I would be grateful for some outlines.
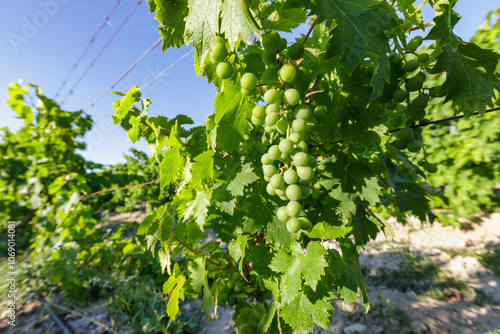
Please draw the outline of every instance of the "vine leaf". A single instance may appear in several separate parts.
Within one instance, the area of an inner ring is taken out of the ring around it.
[[[345,235],[351,231],[352,227],[348,226],[345,227],[333,226],[323,222],[321,222],[314,225],[313,229],[308,233],[308,237],[313,238],[318,238],[323,240],[334,239]]]
[[[251,44],[251,33],[259,37],[260,33],[259,30],[255,27],[249,18],[244,1],[240,0],[224,0],[221,7],[221,32],[225,32],[225,37],[228,41],[231,49],[235,49],[235,45],[239,38],[247,44]]]
[[[161,189],[177,180],[178,175],[182,171],[184,164],[184,160],[181,156],[180,151],[182,144],[178,135],[178,128],[177,123],[172,129],[169,139],[166,143],[166,145],[171,147],[163,154],[164,158],[160,165],[160,169]]]
[[[192,168],[192,176],[191,181],[194,187],[199,187],[203,181],[209,181],[213,180],[214,168],[213,170],[214,160],[214,151],[210,150],[207,150],[194,158],[194,162]]]
[[[186,279],[179,267],[178,263],[175,263],[173,273],[169,278],[163,285],[163,293],[170,295],[167,305],[167,315],[174,320],[179,311],[179,300],[184,300],[184,286],[186,282]]]
[[[281,286],[282,294],[281,303],[286,304],[292,301],[297,296],[297,292],[302,288],[302,278],[314,291],[320,278],[324,273],[324,269],[327,265],[325,258],[327,251],[318,243],[315,242],[310,244],[305,255],[299,243],[293,243],[291,255],[283,249],[275,255],[271,263],[270,268],[277,273],[284,273],[282,276]]]
[[[260,245],[255,245],[251,247],[247,260],[253,263],[251,267],[252,272],[260,276],[261,277],[265,277],[270,276],[274,273],[269,267],[273,257],[273,253],[269,250],[267,246],[263,244],[258,244]]]
[[[258,180],[260,178],[253,172],[253,168],[250,162],[246,164],[242,165],[239,171],[236,175],[231,181],[227,187],[227,188],[233,196],[242,196],[244,193],[244,187]]]
[[[171,46],[181,47],[184,43],[185,18],[188,13],[188,4],[187,0],[166,1],[164,0],[149,0],[150,12],[156,12],[155,19],[161,23],[157,28],[160,32],[163,39],[163,45],[162,50],[163,52]]]
[[[245,257],[245,249],[247,245],[247,237],[243,235],[239,235],[236,240],[231,241],[228,246],[228,250],[233,259],[237,262],[239,262],[239,270],[243,275],[243,261]]]
[[[212,190],[204,189],[200,190],[196,189],[194,199],[186,203],[181,212],[184,220],[191,218],[194,218],[197,224],[202,231],[208,215],[208,209],[212,196]]]
[[[188,267],[190,282],[190,284],[193,288],[196,293],[200,294],[203,286],[208,283],[207,280],[205,266],[205,258],[200,257],[193,261],[190,261]]]
[[[333,310],[333,306],[325,300],[319,299],[313,302],[308,297],[305,292],[300,292],[290,303],[282,308],[282,315],[285,321],[291,325],[295,333],[310,333],[314,326],[315,322],[322,327],[326,329],[328,328],[327,323],[329,320],[329,311]]]

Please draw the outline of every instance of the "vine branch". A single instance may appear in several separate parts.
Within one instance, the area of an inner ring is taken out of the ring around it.
[[[161,179],[155,179],[157,180],[149,181],[144,183],[133,185],[126,186],[117,188],[106,189],[95,192],[85,196],[82,195],[81,198],[84,197],[83,200],[87,199],[101,193],[109,192],[119,190],[125,189],[142,186],[158,182]]]
[[[304,46],[306,42],[315,26],[319,18],[319,15],[315,20],[311,26],[304,39],[302,43]]]

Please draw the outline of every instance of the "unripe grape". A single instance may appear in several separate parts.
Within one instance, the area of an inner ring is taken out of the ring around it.
[[[234,287],[234,282],[230,280],[228,281],[227,281],[226,285],[229,290],[232,290]]]
[[[252,110],[252,115],[256,118],[260,119],[264,119],[266,115],[266,107],[265,107],[261,105],[256,105]]]
[[[284,101],[287,105],[292,106],[294,106],[298,104],[300,100],[301,97],[299,92],[295,89],[293,88],[289,88],[291,89],[287,89],[284,94]]]
[[[302,195],[301,199],[307,199],[309,196],[310,192],[309,188],[305,185],[301,184],[299,184],[299,186],[301,189],[301,195]]]
[[[293,88],[294,88],[300,92],[303,93],[309,88],[310,84],[310,80],[308,76],[301,71],[299,71],[296,77],[296,79],[293,83]]]
[[[418,90],[422,88],[423,84],[423,80],[420,76],[416,76],[406,80],[405,85],[406,90],[410,92],[413,92]]]
[[[406,127],[401,129],[398,132],[398,136],[401,140],[408,141],[412,139],[414,134],[414,132],[412,128]]]
[[[418,59],[419,63],[425,63],[429,61],[430,57],[428,53],[422,53],[419,55],[418,56],[417,61]]]
[[[243,88],[242,87],[241,92],[244,96],[250,96],[255,94],[256,90],[256,88],[255,88],[251,90],[248,90]]]
[[[279,34],[275,31],[265,33],[262,37],[262,43],[264,50],[268,52],[275,53],[280,50],[281,46],[281,38]]]
[[[417,140],[412,140],[414,141],[410,141],[407,145],[407,150],[411,152],[417,152],[421,150],[422,148],[422,142],[421,142]]]
[[[282,199],[286,201],[288,200],[285,195],[286,189],[285,187],[283,187],[275,189],[275,191],[276,195],[277,195]]]
[[[284,182],[283,175],[279,174],[276,174],[271,177],[270,183],[275,189],[279,189],[283,187],[284,186]]]
[[[287,42],[286,38],[281,38],[280,51],[283,50],[285,50],[287,46],[288,42]]]
[[[276,190],[269,182],[266,187],[266,190],[269,195],[274,196],[276,195]]]
[[[217,66],[216,70],[217,76],[218,76],[222,79],[227,79],[231,77],[233,73],[233,66],[227,61],[221,61]]]
[[[290,201],[286,206],[286,213],[291,217],[297,217],[302,209],[302,208],[299,202],[295,201]]]
[[[298,178],[297,172],[296,171],[292,169],[288,169],[284,174],[284,179],[285,183],[289,184],[294,184],[297,182]]]
[[[318,124],[317,120],[313,117],[310,117],[307,122],[306,125],[306,131],[311,132],[312,132],[317,125]]]
[[[228,303],[231,307],[232,306],[236,305],[237,301],[237,300],[233,295],[229,295],[228,299]]]
[[[232,276],[233,283],[234,281],[235,283],[239,281],[240,281],[241,277],[241,274],[238,272],[234,272]],[[235,286],[236,288],[236,283]]]
[[[256,118],[253,116],[251,118],[252,123],[257,126],[260,126],[264,124],[264,119]]]
[[[282,153],[286,154],[290,153],[293,149],[293,143],[288,139],[282,139],[279,144],[279,148]]]
[[[211,57],[214,63],[218,63],[223,61],[227,56],[227,50],[225,42],[223,43],[217,43],[211,53]]]
[[[314,191],[311,195],[311,196],[313,199],[317,199],[321,196],[320,195],[318,192]]]
[[[300,221],[296,218],[291,218],[287,223],[287,230],[291,233],[296,233],[300,230],[301,226],[301,225]]]
[[[299,143],[301,140],[301,134],[296,132],[289,134],[289,139],[295,144]]]
[[[419,160],[418,163],[419,166],[423,166],[425,164],[425,160]]]
[[[276,128],[281,134],[285,134],[287,130],[288,126],[288,124],[285,120],[281,119],[276,123]]]
[[[296,67],[292,64],[287,64],[283,65],[280,71],[280,76],[282,81],[285,82],[289,83],[293,82],[296,76],[297,72]]]
[[[299,152],[294,155],[293,158],[294,163],[298,166],[303,166],[307,165],[309,159],[308,154],[303,152]]]
[[[412,101],[412,107],[413,109],[424,110],[427,106],[429,99],[428,95],[422,94],[421,94]]]
[[[303,141],[300,141],[297,145],[297,147],[301,149],[303,152],[307,152],[308,151],[308,147],[306,142],[302,140]]]
[[[264,64],[268,65],[268,66],[277,64],[276,61],[276,53],[272,52],[263,52],[262,55],[262,60],[264,63]]]
[[[237,293],[239,293],[243,291],[243,284],[241,282],[237,282],[236,284],[235,282],[234,291]]]
[[[437,167],[436,165],[432,163],[426,162],[423,166],[423,167],[427,172],[432,173],[436,173],[438,168]]]
[[[322,187],[320,183],[318,182],[317,182],[313,185],[313,189],[316,191],[322,190],[321,189]]]
[[[306,120],[310,117],[312,113],[311,109],[308,105],[304,104],[299,104],[301,105],[297,105],[294,109],[294,114],[296,118]]]
[[[407,93],[403,90],[399,89],[396,89],[393,94],[393,96],[392,96],[394,101],[400,103],[405,101],[407,97]]]
[[[273,145],[269,148],[268,153],[268,155],[273,161],[278,159],[280,157],[281,153],[278,145]]]
[[[266,115],[265,120],[266,125],[271,127],[272,126],[276,125],[279,119],[279,115],[275,113],[271,113]]]
[[[262,166],[264,175],[268,177],[271,177],[276,174],[277,170],[275,166],[271,164],[267,164]]]
[[[295,132],[300,133],[304,131],[305,131],[306,127],[306,123],[303,119],[297,118],[292,123],[292,127]]]
[[[241,85],[243,89],[248,90],[252,90],[256,87],[257,81],[257,77],[252,73],[248,72],[243,75],[241,79]]]
[[[394,53],[389,56],[389,59],[392,63],[396,63],[402,61],[403,57],[400,53]]]
[[[264,129],[266,133],[270,133],[274,131],[274,127],[272,126],[268,126],[266,125]]]
[[[319,122],[317,123],[322,123],[326,118],[326,108],[323,106],[317,106],[314,111],[313,116]]]
[[[283,102],[283,98],[281,93],[276,89],[274,88],[270,88],[272,89],[269,89],[265,92],[263,97],[264,101],[268,104],[280,104]]]
[[[268,104],[266,108],[266,114],[274,113],[278,113],[280,112],[280,108],[278,104]]]
[[[298,177],[302,180],[307,181],[313,178],[314,174],[314,173],[313,169],[309,166],[299,166],[297,167],[297,171]]]
[[[286,189],[286,196],[289,200],[293,201],[297,201],[301,199],[301,190],[299,186],[295,184],[291,184],[293,185],[289,185]]]
[[[404,69],[405,72],[413,72],[417,69],[419,68],[420,64],[418,60],[416,59],[411,59],[405,64]]]
[[[286,211],[286,206],[281,206],[277,211],[277,217],[280,221],[284,222],[288,220],[290,218]]]
[[[312,229],[312,224],[310,220],[308,218],[304,217],[299,217],[298,220],[300,221],[301,225],[301,229],[308,232],[309,231]]]
[[[401,116],[397,116],[392,119],[391,118],[390,125],[393,127],[399,127],[402,123],[402,118]]]
[[[393,100],[392,100],[388,102],[387,102],[385,106],[386,106],[387,109],[392,110],[396,110],[399,105],[400,104]]]
[[[273,160],[269,157],[268,153],[264,153],[261,158],[261,161],[263,165],[269,165],[273,163]]]
[[[310,154],[308,154],[308,166],[312,167],[310,168],[315,168],[317,165],[317,161],[315,157]]]
[[[278,73],[276,68],[270,67],[263,71],[261,78],[261,82],[270,84],[278,81]]]
[[[292,60],[296,60],[301,59],[304,53],[304,46],[301,44],[303,43],[295,42],[297,43],[293,43],[289,48],[288,53],[289,58],[291,58]]]
[[[423,119],[426,115],[426,111],[424,110],[416,109],[412,109],[411,114],[411,120],[416,121],[414,120],[419,120]]]
[[[406,141],[402,140],[397,140],[394,142],[394,146],[399,150],[403,150],[406,149],[407,143]]]
[[[225,292],[220,294],[219,294],[218,298],[218,302],[222,304],[223,304],[227,303],[228,299],[228,297],[229,297],[227,292]]]
[[[401,25],[401,29],[405,32],[412,28],[411,27],[412,25],[410,20],[407,19],[403,20],[403,21]]]

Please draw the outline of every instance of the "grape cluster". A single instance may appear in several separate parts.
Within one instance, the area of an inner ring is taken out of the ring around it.
[[[219,302],[223,304],[227,303],[232,306],[236,305],[238,300],[247,298],[246,288],[244,280],[239,272],[234,272],[232,276],[227,272],[225,272],[222,278],[218,281],[219,285],[218,290],[218,298]]]
[[[422,136],[422,127],[414,127],[419,123],[423,123],[427,122],[426,115],[426,110],[431,96],[435,96],[436,89],[432,90],[427,94],[424,85],[426,78],[425,65],[430,61],[430,54],[423,52],[415,53],[424,40],[419,36],[415,36],[406,45],[404,57],[400,53],[396,53],[390,56],[391,61],[399,66],[402,70],[403,75],[399,79],[398,88],[392,92],[392,100],[387,105],[388,109],[393,110],[402,109],[401,113],[392,118],[390,122],[391,127],[396,128],[402,126],[405,118],[407,124],[397,131],[397,139],[394,143],[395,147],[400,150],[407,150],[413,153],[419,152],[423,149]],[[436,166],[430,163],[424,161],[421,165],[427,171],[432,173],[437,170]],[[404,103],[404,108],[399,107]]]

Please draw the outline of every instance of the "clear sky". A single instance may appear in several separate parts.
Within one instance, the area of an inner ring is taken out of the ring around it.
[[[20,1],[1,1],[0,6],[0,91],[0,127],[6,126],[15,132],[22,124],[6,104],[8,84],[23,79],[39,86],[48,97],[54,98],[62,82],[106,16],[115,5],[116,0],[24,0]],[[137,3],[135,0],[121,0],[105,26],[97,37],[90,50],[79,64],[56,100],[60,102],[64,99],[63,109],[68,111],[85,110],[142,54],[160,37],[156,28],[158,24],[148,9],[147,2],[143,1],[76,88],[72,95],[67,96],[68,92]],[[193,59],[190,54],[174,66],[163,76],[144,90],[144,95],[152,99],[149,116],[164,115],[170,118],[180,113],[190,116],[197,125],[202,125],[206,116],[213,111],[214,87],[208,84],[205,78],[194,76]],[[148,152],[147,144],[143,141],[135,144],[126,141],[126,133],[118,126],[111,124],[112,104],[117,96],[107,93],[94,107],[87,110],[94,121],[93,129],[85,138],[89,148],[82,155],[93,161],[108,164],[123,161],[122,154],[132,147]],[[146,56],[113,90],[126,91],[133,85],[142,85],[191,50],[191,47],[173,48],[162,54],[160,45]],[[499,0],[459,0],[456,10],[464,16],[454,31],[465,40],[469,39],[483,22],[487,12],[500,6]],[[432,18],[432,7],[425,5],[424,18],[429,22]]]

